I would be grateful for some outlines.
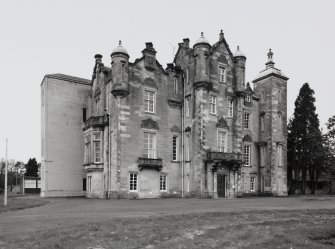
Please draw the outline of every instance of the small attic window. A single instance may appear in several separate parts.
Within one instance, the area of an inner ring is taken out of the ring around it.
[[[245,101],[247,102],[251,102],[251,95],[250,94],[246,94]]]

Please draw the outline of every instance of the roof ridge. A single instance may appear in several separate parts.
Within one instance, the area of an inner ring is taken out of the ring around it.
[[[65,80],[72,82],[77,83],[88,85],[91,85],[91,80],[79,77],[69,75],[58,73],[54,74],[46,74],[44,77],[56,79]]]

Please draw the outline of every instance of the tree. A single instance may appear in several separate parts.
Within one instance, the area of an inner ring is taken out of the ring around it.
[[[38,177],[38,164],[35,158],[30,158],[27,164],[25,164],[26,172],[25,171],[25,176],[31,176]]]
[[[307,176],[309,176],[312,193],[315,191],[320,174],[324,171],[324,167],[323,163],[324,159],[323,142],[322,134],[319,128],[319,122],[314,103],[315,102],[314,91],[310,88],[308,83],[305,83],[301,88],[298,96],[295,102],[295,108],[293,116],[288,125],[288,169],[289,193],[295,193],[297,188],[301,188],[301,193],[305,194],[306,192]]]

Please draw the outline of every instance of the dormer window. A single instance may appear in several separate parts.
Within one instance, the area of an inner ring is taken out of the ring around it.
[[[251,102],[251,95],[250,94],[246,94],[245,101],[247,102]]]

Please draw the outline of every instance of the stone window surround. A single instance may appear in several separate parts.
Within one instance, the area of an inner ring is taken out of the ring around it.
[[[102,132],[100,131],[92,131],[93,148],[93,158],[94,163],[102,163],[102,154],[103,156],[102,149]],[[101,160],[97,160],[98,158],[97,159],[96,145],[98,145],[99,144],[100,151],[100,155],[99,159]],[[99,134],[100,138],[95,138],[96,133],[97,134]]]
[[[180,146],[179,142],[180,138],[179,140],[179,134],[175,133],[173,133],[172,136],[172,162],[178,162],[180,159],[180,155],[179,150]],[[174,138],[176,138],[176,142],[175,142],[176,144],[174,149],[174,147]],[[174,156],[174,152],[175,154],[175,159]]]
[[[151,114],[156,114],[157,98],[157,89],[147,87],[143,87],[143,101],[144,113]],[[146,91],[147,92],[153,93],[153,111],[147,110],[145,95],[146,95]]]
[[[242,165],[246,167],[250,167],[252,166],[251,163],[251,144],[250,142],[246,142],[244,143],[243,144],[243,159],[244,165]],[[248,164],[245,164],[245,152],[246,147],[249,147],[248,154]]]
[[[232,98],[228,98],[227,101],[227,117],[233,117],[234,113],[234,100]]]
[[[219,144],[219,135],[220,133],[224,133],[224,145],[223,149],[225,149],[221,152],[228,152],[228,129],[221,128],[217,128],[217,150],[220,151]]]
[[[213,115],[217,116],[218,114],[218,99],[216,95],[212,94],[210,94],[209,97],[209,110],[211,115]],[[214,106],[214,112],[212,112],[212,106]],[[212,97],[214,101],[212,103]]]
[[[147,158],[156,159],[158,158],[157,147],[157,134],[156,130],[146,129],[142,129],[143,131],[143,154],[142,152],[143,157]],[[145,143],[144,144],[145,138],[145,134],[152,134],[153,136],[153,148],[151,149],[153,154],[152,157],[149,157],[149,152],[150,148],[146,148],[144,147]],[[145,152],[147,149],[148,153],[147,157],[145,156]]]
[[[160,173],[159,178],[160,176],[160,192],[167,192],[168,190],[168,177],[167,173]],[[162,183],[165,183],[165,189],[161,187],[163,186]]]
[[[243,115],[243,128],[247,130],[250,130],[251,124],[251,113],[249,112],[244,112]]]
[[[129,182],[128,180],[129,184],[128,186],[129,188],[129,192],[138,192],[139,186],[139,176],[138,172],[129,172],[128,177],[129,175]],[[132,177],[133,175],[133,179]]]

